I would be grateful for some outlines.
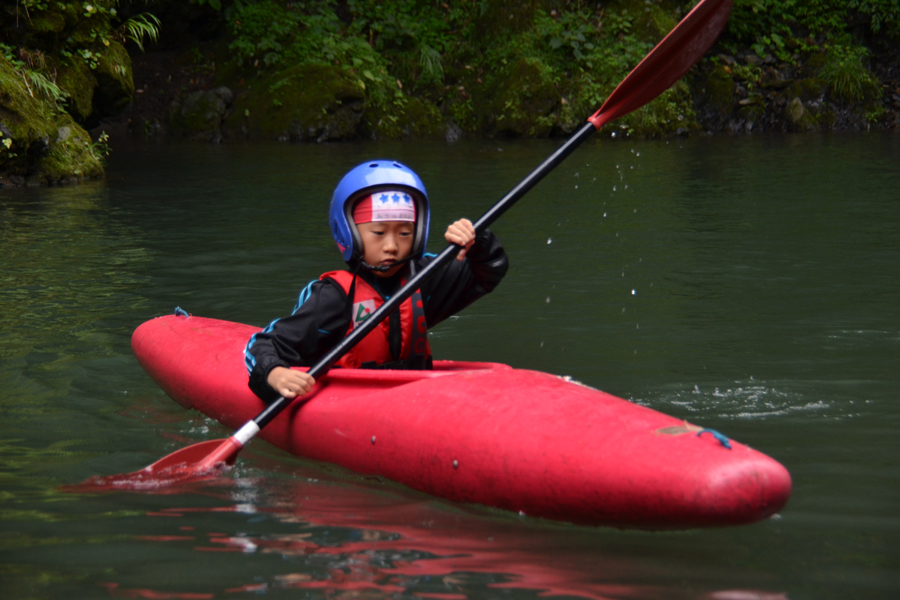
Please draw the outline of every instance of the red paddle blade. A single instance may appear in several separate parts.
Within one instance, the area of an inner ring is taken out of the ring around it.
[[[598,130],[608,122],[637,109],[655,98],[676,82],[700,59],[716,40],[726,24],[732,5],[732,0],[702,0],[688,14],[628,75],[611,94],[597,112],[588,119]]]
[[[179,450],[140,470],[130,473],[107,476],[94,476],[76,487],[83,491],[98,490],[153,490],[180,482],[212,478],[227,466],[234,464],[238,453],[243,447],[234,437],[225,439],[213,440],[195,444]]]

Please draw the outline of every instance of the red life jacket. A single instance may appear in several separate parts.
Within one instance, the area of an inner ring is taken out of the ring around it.
[[[345,368],[372,368],[419,369],[430,368],[431,360],[430,346],[427,339],[427,324],[420,290],[416,290],[413,295],[402,303],[399,308],[399,325],[401,340],[401,348],[398,356],[392,356],[390,345],[390,317],[384,320],[342,357],[337,361],[336,365]],[[347,332],[348,336],[356,326],[364,321],[384,303],[384,299],[374,288],[361,278],[347,271],[336,271],[322,274],[320,281],[329,278],[333,280],[342,288],[349,299],[352,292],[352,304],[351,323]]]

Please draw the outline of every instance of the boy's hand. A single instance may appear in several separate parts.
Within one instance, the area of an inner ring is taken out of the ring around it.
[[[471,222],[467,219],[460,219],[449,226],[445,234],[445,239],[450,243],[457,244],[464,247],[458,254],[457,260],[463,261],[467,252],[475,242],[476,232]]]
[[[315,382],[314,378],[302,371],[294,370],[283,367],[275,367],[270,372],[267,378],[267,383],[282,396],[287,399],[292,399],[306,394],[310,392]]]

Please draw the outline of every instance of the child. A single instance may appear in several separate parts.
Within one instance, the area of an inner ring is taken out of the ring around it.
[[[401,287],[409,276],[431,262],[435,255],[424,254],[430,218],[429,200],[423,183],[411,169],[397,162],[380,160],[360,164],[345,175],[338,185],[331,200],[330,219],[332,234],[350,270],[326,273],[303,289],[292,315],[277,320],[250,339],[245,350],[245,361],[250,375],[249,386],[264,401],[271,402],[280,395],[290,399],[310,392],[314,378],[289,366],[312,366]],[[508,270],[508,258],[494,235],[487,229],[477,236],[471,222],[463,218],[450,225],[445,233],[446,241],[464,246],[456,260],[446,265],[335,364],[347,368],[430,369],[431,357],[426,328],[436,325],[494,289]]]

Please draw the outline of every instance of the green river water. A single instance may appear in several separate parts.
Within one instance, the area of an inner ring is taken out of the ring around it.
[[[452,218],[477,217],[552,151],[556,142],[367,143],[327,145],[214,145],[120,143],[111,157],[106,181],[61,188],[0,191],[0,598],[512,598],[799,600],[900,597],[900,239],[900,136],[856,135],[715,137],[651,142],[591,140],[494,225],[513,265],[498,290],[432,332],[436,358],[496,361],[568,376],[624,398],[722,432],[781,461],[791,471],[795,489],[787,508],[771,519],[744,527],[659,533],[573,526],[443,501],[388,482],[288,456],[259,440],[244,450],[236,467],[217,481],[165,493],[75,494],[60,488],[93,476],[132,471],[190,443],[228,435],[222,426],[167,399],[130,355],[129,334],[142,322],[180,306],[197,315],[262,325],[291,311],[300,288],[320,273],[342,266],[326,225],[327,203],[337,181],[353,164],[375,157],[399,158],[420,172],[434,206],[431,251]]]

